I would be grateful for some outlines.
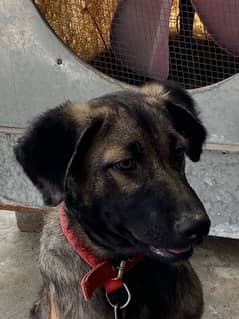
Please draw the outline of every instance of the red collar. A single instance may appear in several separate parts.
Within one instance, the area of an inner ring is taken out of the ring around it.
[[[96,289],[103,286],[108,294],[112,293],[123,287],[123,283],[122,278],[118,278],[118,271],[113,265],[111,261],[101,259],[95,256],[89,248],[84,246],[81,240],[77,237],[75,233],[69,226],[69,222],[64,210],[64,206],[62,203],[59,208],[60,212],[60,222],[63,233],[69,243],[73,248],[78,255],[88,264],[92,267],[92,270],[85,274],[81,281],[81,285],[83,293],[85,300],[90,300],[93,294]],[[124,271],[128,271],[138,264],[143,258],[142,254],[137,256],[131,259],[126,261],[125,267]]]

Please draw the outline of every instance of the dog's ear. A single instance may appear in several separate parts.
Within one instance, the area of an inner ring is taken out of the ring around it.
[[[199,161],[202,150],[203,143],[205,142],[206,136],[206,131],[200,120],[197,115],[193,114],[187,107],[181,104],[176,104],[169,102],[167,104],[167,108],[171,118],[177,131],[186,138],[187,144],[186,153],[191,160],[195,162]]]
[[[191,160],[195,162],[199,160],[202,151],[202,147],[207,135],[206,130],[201,121],[194,102],[190,95],[183,89],[174,83],[175,82],[168,81],[164,82],[155,82],[146,85],[142,88],[142,92],[154,98],[157,104],[157,98],[160,104],[163,100],[166,104],[166,107],[169,117],[177,131],[186,138],[187,142],[187,146],[186,153]]]
[[[82,192],[84,187],[83,186],[86,180],[86,172],[85,168],[87,164],[85,161],[87,153],[92,144],[95,137],[102,126],[103,127],[104,119],[100,117],[98,118],[92,119],[92,121],[82,132],[78,140],[73,154],[70,161],[69,161],[65,177],[64,184],[64,189],[66,197],[66,201],[71,201],[71,205],[73,209],[75,203],[77,207],[84,205],[83,201]]]
[[[15,152],[16,158],[23,168],[26,174],[31,180],[33,183],[42,193],[44,202],[48,205],[56,205],[62,200],[64,179],[68,163],[69,162],[74,151],[77,139],[77,128],[74,122],[67,115],[67,110],[73,105],[69,102],[66,102],[58,107],[48,111],[37,119],[26,132],[23,137],[19,139],[18,143],[15,148]]]
[[[72,115],[72,111],[75,107],[71,102],[67,102],[54,109],[48,111],[38,118],[30,127],[19,141],[15,148],[15,152],[16,158],[23,168],[26,174],[42,194],[45,204],[53,206],[64,200],[64,187],[65,177],[70,166],[80,145],[82,152],[87,148],[87,144],[91,135],[98,130],[103,120],[96,119],[96,113],[91,115],[90,107],[77,108],[77,116],[81,116],[81,125]]]

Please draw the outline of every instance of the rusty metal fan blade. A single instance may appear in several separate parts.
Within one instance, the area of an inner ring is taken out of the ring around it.
[[[112,21],[111,34],[111,47],[116,58],[130,69],[140,73],[150,78],[161,80],[167,79],[169,70],[169,49],[168,45],[169,31],[169,20],[172,2],[172,0],[153,0],[149,1],[141,0],[120,0]]]
[[[208,1],[198,0],[191,0],[200,18],[204,24],[208,32],[218,45],[230,52],[232,55],[239,56],[239,0],[212,0]]]

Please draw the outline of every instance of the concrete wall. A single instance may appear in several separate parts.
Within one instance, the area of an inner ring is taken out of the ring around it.
[[[23,133],[24,129],[34,116],[60,103],[66,99],[84,101],[102,94],[121,89],[124,85],[109,78],[94,70],[74,56],[49,29],[37,12],[31,1],[27,0],[1,0],[0,5],[0,57],[1,63],[0,76],[0,197],[4,200],[11,200],[34,206],[43,206],[39,194],[25,177],[13,157],[12,148],[18,137]],[[197,164],[188,163],[187,172],[190,180],[204,202],[212,219],[213,224],[212,233],[220,236],[239,237],[239,214],[238,210],[239,190],[239,97],[238,91],[239,83],[239,74],[215,85],[191,91],[200,107],[202,117],[209,131],[208,145],[201,162]],[[60,57],[62,64],[56,63]]]

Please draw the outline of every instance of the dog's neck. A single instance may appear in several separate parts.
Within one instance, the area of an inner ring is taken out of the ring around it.
[[[103,258],[95,251],[94,246],[91,242],[88,236],[80,229],[79,224],[77,228],[72,225],[70,225],[69,220],[67,216],[65,206],[63,202],[59,207],[59,215],[61,228],[64,235],[68,242],[77,254],[88,264],[92,267],[94,267],[98,264],[104,261],[104,258]]]
[[[64,235],[66,239],[73,249],[92,269],[83,278],[81,282],[82,289],[85,299],[87,300],[91,299],[92,295],[97,288],[104,286],[108,295],[118,290],[124,286],[122,276],[124,272],[128,271],[136,265],[143,259],[143,255],[139,255],[129,260],[122,260],[120,264],[120,268],[116,268],[111,260],[107,260],[103,258],[98,257],[93,251],[88,240],[83,239],[83,236],[70,227],[68,218],[65,212],[65,206],[63,202],[59,207],[59,215],[61,228]]]
[[[112,262],[117,262],[121,259],[117,257],[115,261],[115,254],[111,251],[100,244],[95,244],[100,242],[94,233],[96,240],[92,239],[91,236],[85,228],[79,221],[76,216],[75,212],[73,212],[66,206],[65,202],[61,202],[58,207],[58,214],[60,218],[61,229],[62,227],[61,218],[64,219],[64,222],[67,227],[67,230],[69,230],[74,238],[75,241],[80,243],[84,249],[88,251],[89,253],[93,255],[99,260],[112,260]]]

